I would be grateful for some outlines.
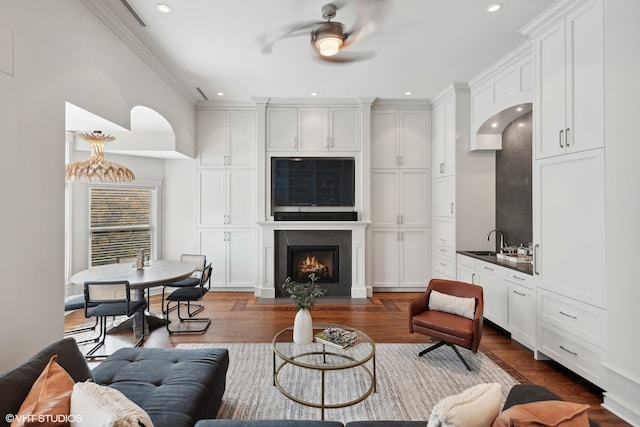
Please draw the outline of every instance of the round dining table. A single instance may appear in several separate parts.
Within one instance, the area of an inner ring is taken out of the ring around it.
[[[130,283],[131,295],[131,300],[144,300],[144,292],[146,288],[168,285],[177,281],[190,277],[196,269],[193,264],[174,260],[151,260],[141,269],[137,269],[135,263],[116,263],[97,266],[78,272],[71,277],[71,282],[83,286],[85,282],[96,281],[119,281],[126,280]],[[147,320],[155,324],[167,322],[161,314],[156,314],[146,311]],[[136,338],[142,332],[142,323],[134,314],[133,321],[133,327]]]

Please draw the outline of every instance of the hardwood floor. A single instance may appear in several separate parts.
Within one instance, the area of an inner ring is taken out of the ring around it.
[[[170,348],[179,343],[194,342],[218,343],[247,342],[271,342],[272,338],[278,331],[291,325],[295,314],[295,308],[287,301],[272,301],[266,304],[247,292],[209,292],[205,298],[206,311],[201,314],[213,320],[206,334],[192,335],[169,335],[164,327],[154,328],[145,341],[144,347]],[[602,399],[601,390],[553,362],[534,360],[532,351],[512,340],[490,324],[485,323],[480,351],[498,360],[499,364],[520,382],[542,384],[566,400],[591,405],[589,416],[603,426],[626,426],[630,425],[601,407]],[[365,303],[351,304],[345,301],[334,301],[326,303],[320,300],[312,310],[314,322],[327,322],[348,325],[361,330],[370,336],[374,341],[382,343],[426,343],[426,337],[418,334],[410,334],[408,330],[408,303],[418,293],[377,293]],[[111,347],[128,344],[131,337],[130,331],[116,334],[110,334],[108,338]],[[66,316],[65,327],[70,328],[77,324],[86,322],[81,309]],[[160,296],[151,296],[151,311],[160,312]]]

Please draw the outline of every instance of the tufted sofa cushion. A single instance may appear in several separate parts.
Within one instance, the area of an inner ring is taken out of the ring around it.
[[[120,391],[132,401],[145,410],[156,426],[193,426],[199,419],[216,417],[226,385],[226,374],[229,362],[228,350],[223,348],[217,349],[188,349],[123,348],[115,352],[93,370],[92,374],[96,383],[112,387]]]

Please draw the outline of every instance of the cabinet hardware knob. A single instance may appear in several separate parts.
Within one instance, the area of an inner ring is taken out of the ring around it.
[[[539,275],[537,260],[538,260],[538,255],[537,255],[540,244],[535,244],[533,253],[534,267],[534,273],[537,275]]]
[[[512,274],[512,278],[522,281],[525,281],[526,279]]]
[[[454,203],[452,202],[450,206],[451,215],[452,214],[454,214]]]
[[[512,290],[512,292],[520,296],[524,296],[522,297],[526,296],[526,294],[519,292],[515,290]]]
[[[565,146],[568,147],[569,147],[570,143],[570,128],[566,128],[565,133]]]

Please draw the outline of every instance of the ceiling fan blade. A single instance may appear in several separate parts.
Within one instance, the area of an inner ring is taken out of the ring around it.
[[[388,0],[354,0],[353,2],[357,10],[357,19],[353,26],[347,33],[347,37],[342,48],[345,48],[361,41],[375,31],[381,23],[386,15]]]
[[[364,61],[372,58],[375,56],[374,52],[345,52],[341,50],[337,55],[331,56],[323,56],[319,54],[315,57],[323,62],[327,62],[341,64],[355,62]]]
[[[310,21],[291,25],[262,35],[256,41],[261,47],[262,53],[271,53],[273,46],[279,41],[287,38],[299,36],[308,36],[310,30],[321,24],[325,24],[325,21]]]

